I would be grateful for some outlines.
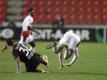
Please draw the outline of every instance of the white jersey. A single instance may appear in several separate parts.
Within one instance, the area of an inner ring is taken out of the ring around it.
[[[24,19],[22,26],[24,27],[22,27],[22,31],[27,31],[28,30],[28,26],[33,26],[31,25],[33,22],[33,17],[29,15]]]
[[[61,45],[68,45],[70,49],[71,48],[76,47],[76,46],[80,41],[80,40],[79,36],[72,32],[74,31],[71,30],[69,31],[67,31],[60,40],[59,43]]]
[[[26,17],[25,18],[22,25],[22,33],[23,34],[23,32],[27,32],[28,30],[28,26],[33,26],[31,25],[33,22],[33,17],[30,15],[29,15]],[[33,36],[30,34],[26,34],[25,36],[23,36],[25,35],[21,35],[21,39],[20,39],[19,43],[22,43],[20,44],[25,43],[32,42],[33,40]],[[24,39],[25,37],[27,35],[28,35],[28,36],[24,42]]]

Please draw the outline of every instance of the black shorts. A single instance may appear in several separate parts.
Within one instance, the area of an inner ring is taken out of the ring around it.
[[[25,64],[26,70],[28,72],[36,72],[36,70],[39,64],[41,63],[42,59],[40,55],[38,54],[34,54],[34,56],[29,60],[30,61]]]

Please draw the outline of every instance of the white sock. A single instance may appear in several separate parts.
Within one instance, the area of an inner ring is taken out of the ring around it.
[[[74,64],[79,55],[78,54],[78,48],[74,48],[73,50],[74,50],[73,56],[74,55],[72,59],[69,63],[69,65],[70,65]]]
[[[70,58],[71,54],[69,49],[67,47],[64,53],[64,58],[65,60]]]
[[[63,56],[62,52],[63,51],[59,52],[58,56],[59,60],[60,66],[63,66],[63,59],[62,54]]]
[[[74,48],[73,51],[74,49],[74,54],[78,57],[79,57],[78,50],[78,48]]]
[[[69,65],[70,65],[74,64],[77,58],[77,56],[75,54],[72,59],[69,63]]]

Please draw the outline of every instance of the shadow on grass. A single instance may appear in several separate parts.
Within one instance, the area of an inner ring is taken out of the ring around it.
[[[50,72],[54,74],[58,74],[71,75],[85,75],[98,76],[107,76],[107,73],[94,72],[66,72],[62,71],[64,72]]]
[[[8,74],[12,74],[16,72],[8,71],[0,71],[0,74],[4,73]]]
[[[97,73],[91,72],[71,72],[73,73],[68,73],[68,74],[81,75],[87,75],[100,76],[107,76],[107,73],[101,73],[95,72]]]
[[[94,72],[70,72],[58,71],[51,71],[47,74],[52,74],[59,75],[57,74],[64,75],[85,75],[98,76],[107,76],[107,73]],[[7,71],[0,71],[0,74],[14,74],[16,72],[9,71],[11,72]],[[21,72],[23,73],[27,73],[30,74],[35,72]]]

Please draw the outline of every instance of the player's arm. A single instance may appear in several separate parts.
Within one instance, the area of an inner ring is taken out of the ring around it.
[[[62,51],[63,47],[63,46],[59,44],[53,47],[53,52],[57,54],[61,51]]]
[[[20,60],[19,56],[15,56],[14,58],[16,62],[16,72],[19,73],[21,72]]]
[[[77,49],[74,49],[74,52],[72,60],[69,62],[70,63],[66,65],[69,66],[70,66],[75,63],[78,57],[78,54]]]
[[[7,44],[5,44],[5,45],[0,51],[3,52],[7,49]]]
[[[32,28],[30,27],[32,26],[28,26],[28,30],[32,31],[38,34],[40,34],[40,33]]]

